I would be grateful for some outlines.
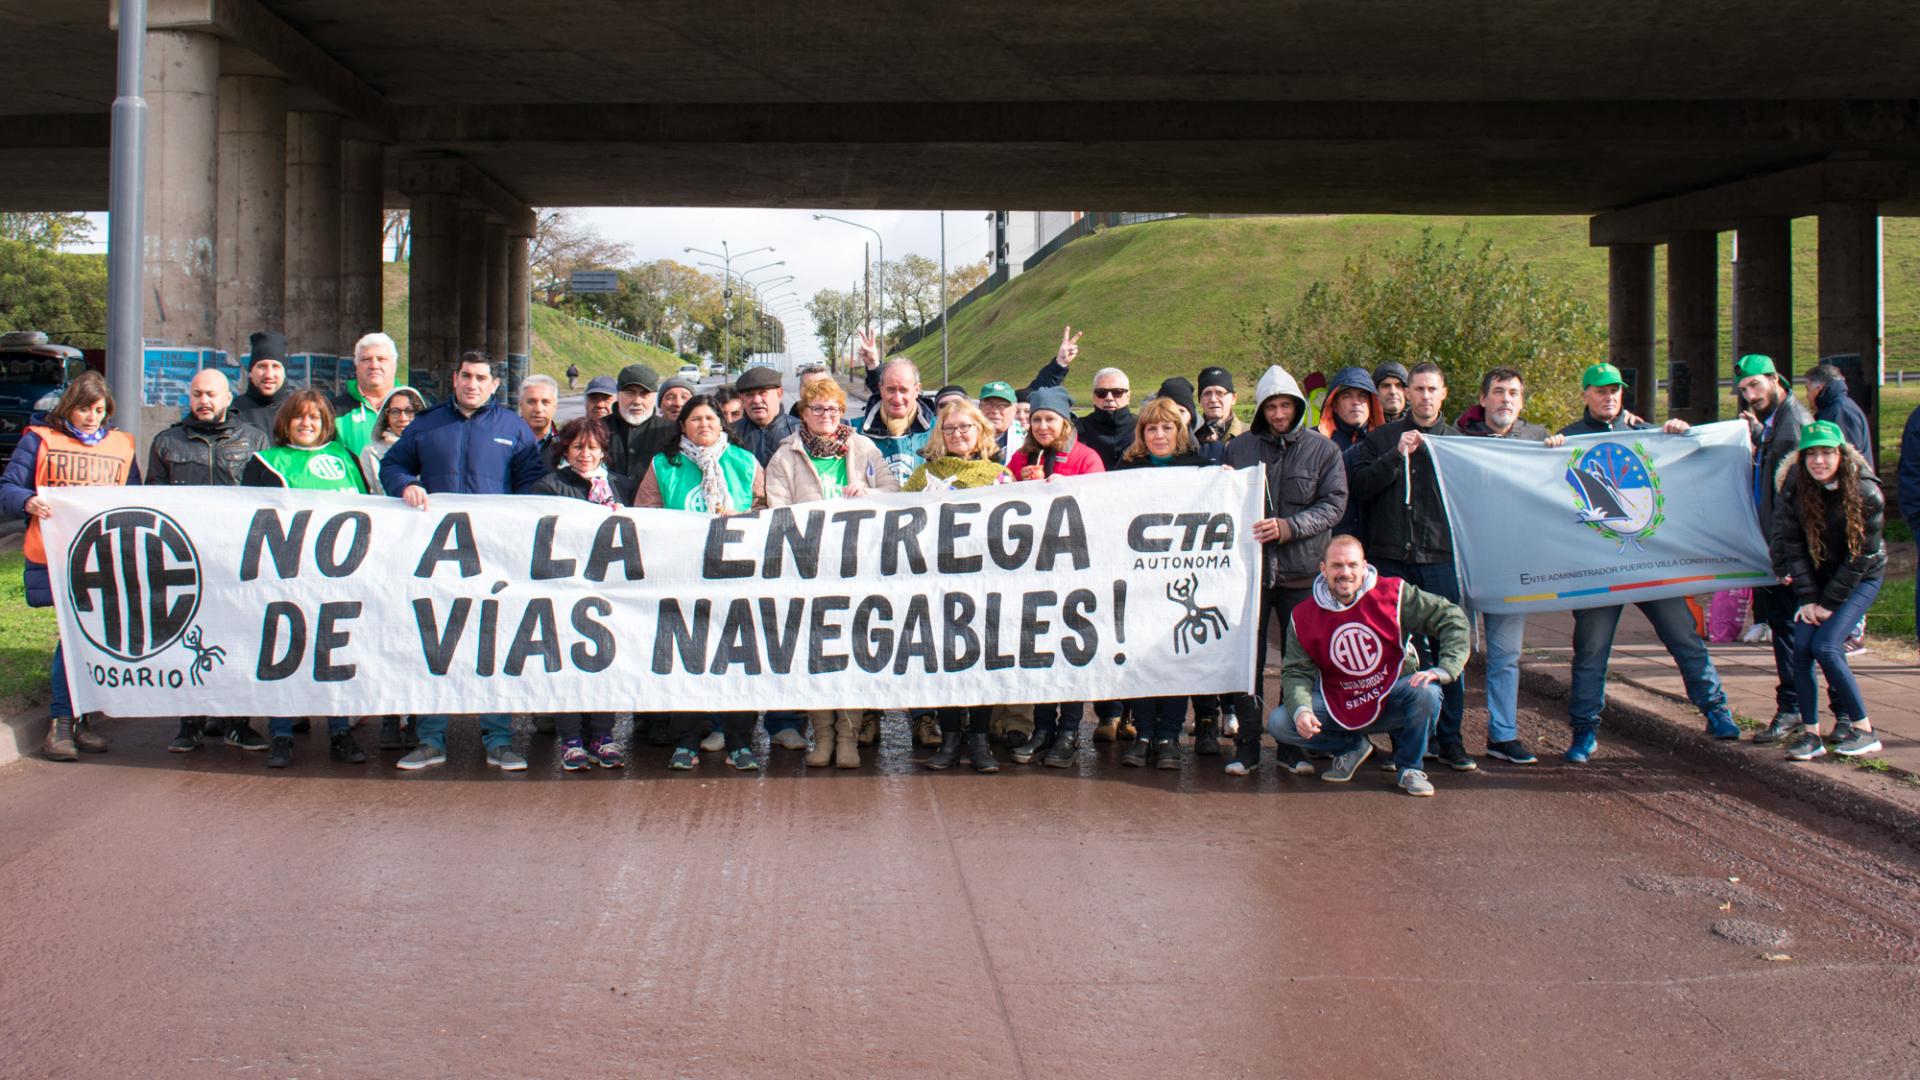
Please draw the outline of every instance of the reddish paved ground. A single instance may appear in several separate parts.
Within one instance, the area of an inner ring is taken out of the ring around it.
[[[1073,772],[1015,768],[997,777],[916,772],[895,732],[881,768],[808,777],[792,754],[761,776],[647,769],[564,777],[541,739],[532,772],[509,778],[484,770],[471,727],[457,727],[451,766],[419,776],[325,763],[322,735],[303,737],[294,770],[268,775],[259,757],[218,746],[188,758],[162,753],[167,724],[114,724],[115,752],[74,766],[28,760],[0,773],[0,991],[0,1073],[10,1076],[142,1076],[1259,1077],[1290,1076],[1901,1077],[1920,1070],[1920,857],[1876,835],[1613,738],[1594,765],[1440,775],[1435,800],[1401,797],[1370,767],[1348,788],[1264,773],[1246,782],[1190,766],[1179,774],[1119,769],[1108,746]],[[1785,932],[1787,945],[1735,944],[1710,931],[1727,918]],[[1557,714],[1549,707],[1523,721],[1536,738]]]

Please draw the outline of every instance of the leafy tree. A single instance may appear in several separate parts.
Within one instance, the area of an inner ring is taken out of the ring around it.
[[[536,288],[547,292],[547,305],[555,307],[574,269],[601,269],[620,266],[632,261],[632,252],[628,246],[606,238],[567,208],[536,210],[536,229],[530,245],[529,257]]]
[[[808,312],[813,321],[814,333],[823,355],[832,363],[845,369],[839,360],[852,336],[862,325],[861,297],[857,292],[824,289],[815,293],[807,305]]]
[[[107,274],[105,256],[62,253],[18,240],[0,239],[0,330],[42,330],[53,340],[90,348],[105,345]]]
[[[1408,366],[1427,360],[1440,365],[1451,391],[1446,411],[1453,415],[1477,403],[1480,374],[1493,367],[1512,367],[1523,373],[1528,393],[1523,417],[1554,429],[1577,418],[1581,410],[1577,383],[1584,367],[1605,356],[1605,322],[1567,288],[1493,250],[1491,241],[1474,243],[1469,225],[1450,241],[1437,239],[1430,228],[1422,232],[1419,244],[1362,253],[1348,260],[1337,278],[1312,284],[1294,309],[1282,316],[1264,306],[1258,320],[1239,314],[1243,332],[1265,364],[1277,364],[1298,375],[1356,365],[1370,370],[1389,359]],[[1259,372],[1248,372],[1249,385]]]
[[[69,246],[89,242],[93,235],[93,223],[82,213],[40,212],[0,212],[0,239],[23,242],[37,247],[56,251]]]

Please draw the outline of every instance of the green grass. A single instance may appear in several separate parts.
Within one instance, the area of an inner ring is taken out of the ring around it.
[[[19,550],[0,554],[0,644],[0,707],[10,711],[48,701],[50,659],[58,639],[55,615],[53,608],[29,608],[26,604],[22,574],[24,559]]]
[[[532,308],[530,331],[533,372],[551,375],[565,387],[565,371],[570,362],[580,366],[580,386],[595,375],[615,376],[622,367],[635,362],[647,363],[664,376],[674,373],[683,361],[666,349],[630,342],[605,331],[582,325],[558,311],[536,303]],[[384,331],[397,341],[401,371],[408,370],[407,338],[409,322],[408,263],[396,262],[384,266]]]
[[[1587,219],[1579,217],[1433,217],[1349,215],[1345,216],[1170,220],[1101,231],[1066,246],[1047,262],[955,316],[950,336],[951,380],[970,386],[1001,377],[1022,386],[1056,350],[1064,324],[1085,332],[1070,389],[1085,399],[1094,369],[1112,364],[1127,369],[1140,400],[1170,374],[1194,375],[1203,365],[1220,364],[1243,374],[1257,365],[1235,317],[1238,312],[1257,318],[1262,306],[1289,311],[1311,283],[1336,276],[1345,259],[1365,248],[1413,242],[1427,225],[1449,237],[1465,223],[1502,252],[1569,286],[1605,323],[1607,254],[1587,244]],[[1885,229],[1888,368],[1920,369],[1920,219],[1888,218]],[[1817,356],[1816,221],[1804,218],[1794,223],[1795,370],[1804,370]],[[1731,234],[1722,234],[1722,357],[1731,354]],[[938,334],[906,351],[932,384],[940,369],[940,342]],[[1665,290],[1663,258],[1656,260],[1657,356],[1664,365]],[[1321,366],[1307,359],[1293,368],[1296,376]],[[1891,406],[1884,414],[1897,442],[1898,424]]]

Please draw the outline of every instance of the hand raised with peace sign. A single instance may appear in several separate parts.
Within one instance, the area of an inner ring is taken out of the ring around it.
[[[871,370],[879,366],[881,362],[880,350],[876,334],[871,328],[863,328],[855,334],[853,346],[856,361],[865,369]]]
[[[1062,340],[1056,355],[1056,362],[1064,367],[1069,367],[1079,352],[1079,341],[1082,334],[1072,332],[1071,327],[1067,325],[1063,331]]]

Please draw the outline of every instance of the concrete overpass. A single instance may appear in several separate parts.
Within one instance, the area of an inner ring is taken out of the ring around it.
[[[1456,0],[1071,4],[825,5],[777,10],[733,0],[606,5],[286,0],[153,0],[149,36],[149,336],[229,345],[256,326],[284,325],[297,348],[337,351],[378,320],[377,212],[384,203],[415,211],[411,355],[443,364],[462,346],[525,353],[525,249],[533,205],[718,205],[928,208],[957,205],[1323,212],[1589,213],[1613,260],[1613,359],[1637,373],[1641,407],[1653,405],[1653,259],[1667,249],[1673,404],[1698,415],[1711,410],[1718,356],[1715,234],[1740,233],[1739,346],[1792,363],[1786,221],[1821,216],[1821,352],[1875,355],[1873,218],[1916,210],[1909,174],[1920,155],[1920,79],[1911,62],[1920,9],[1908,4],[1537,2],[1511,9]],[[107,110],[114,89],[111,14],[99,0],[0,0],[0,35],[14,58],[0,78],[0,208],[99,209],[105,205]]]

